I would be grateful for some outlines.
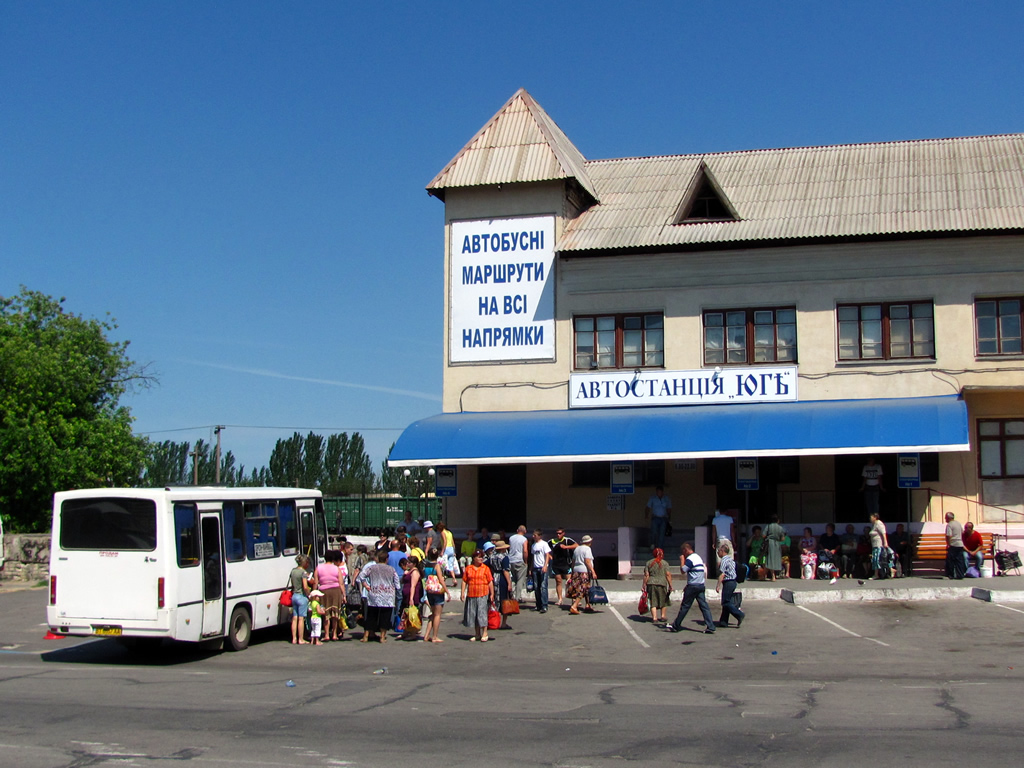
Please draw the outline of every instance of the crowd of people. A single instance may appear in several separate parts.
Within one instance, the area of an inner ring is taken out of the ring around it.
[[[510,629],[509,617],[518,613],[526,592],[533,592],[537,611],[544,614],[548,608],[549,576],[554,575],[557,604],[568,602],[570,615],[591,610],[591,587],[596,578],[591,536],[584,536],[577,542],[567,537],[561,528],[550,541],[537,529],[529,539],[523,525],[506,542],[504,532],[468,531],[456,555],[454,535],[442,524],[426,520],[421,524],[408,518],[391,537],[384,529],[371,547],[342,540],[339,549],[330,549],[315,570],[307,556],[300,554],[290,572],[287,587],[291,594],[291,643],[316,645],[343,640],[346,632],[361,626],[360,641],[385,643],[392,631],[403,639],[441,643],[440,624],[445,604],[453,599],[456,586],[463,606],[462,624],[471,631],[470,641],[489,642],[489,631]]]
[[[898,524],[890,534],[876,512],[869,516],[870,522],[859,535],[853,523],[846,525],[844,534],[837,534],[834,523],[826,524],[824,534],[816,536],[809,527],[804,528],[802,536],[794,542],[776,515],[765,528],[754,525],[746,542],[747,562],[752,569],[751,578],[774,581],[780,578],[827,579],[834,583],[840,579],[876,579],[908,575],[910,563],[910,537],[903,524]]]

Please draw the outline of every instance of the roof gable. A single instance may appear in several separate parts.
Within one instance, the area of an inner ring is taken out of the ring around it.
[[[574,179],[596,202],[598,198],[595,187],[585,168],[586,160],[550,117],[522,87],[509,100],[480,130],[427,186],[428,192],[442,198],[446,188],[569,179]]]
[[[702,160],[688,187],[673,218],[675,224],[701,223],[711,221],[735,221],[739,219],[738,214],[705,162]]]

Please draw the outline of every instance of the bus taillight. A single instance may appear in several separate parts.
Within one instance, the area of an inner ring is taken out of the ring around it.
[[[158,609],[163,609],[165,604],[165,581],[164,577],[158,577]]]
[[[57,589],[57,578],[55,575],[51,575],[50,580],[50,596],[49,594],[50,605],[56,605]]]

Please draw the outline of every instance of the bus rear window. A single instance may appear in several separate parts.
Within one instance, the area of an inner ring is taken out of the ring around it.
[[[156,547],[156,502],[148,499],[114,498],[68,499],[62,503],[60,519],[60,546],[64,549],[127,551],[153,551]]]

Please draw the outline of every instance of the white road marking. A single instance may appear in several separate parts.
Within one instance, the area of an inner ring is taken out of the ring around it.
[[[1024,610],[1022,610],[1005,605],[1004,604],[996,603],[996,605],[1001,608],[1019,613],[1024,613]]]
[[[890,647],[889,644],[874,638],[866,637],[846,628],[835,622],[801,605],[798,608],[811,614],[840,630],[860,639],[865,639],[885,647]]]
[[[631,636],[644,648],[650,648],[649,644],[641,638],[627,622],[624,618],[616,609],[613,605],[608,605],[609,609],[617,618]]]

